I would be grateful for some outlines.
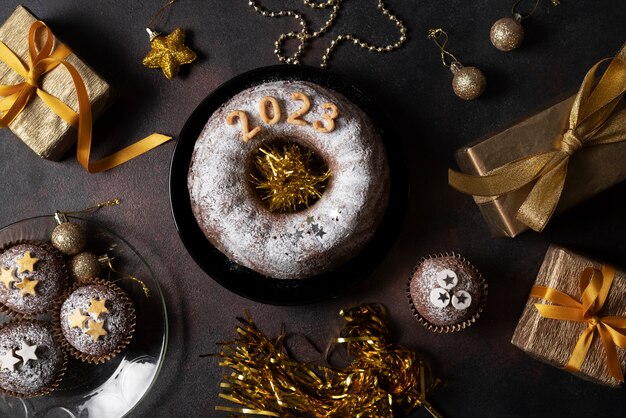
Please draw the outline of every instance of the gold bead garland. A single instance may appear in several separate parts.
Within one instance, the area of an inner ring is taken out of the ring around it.
[[[309,32],[306,21],[302,14],[292,10],[271,11],[259,5],[258,0],[249,0],[249,5],[258,13],[265,17],[277,18],[287,16],[292,17],[298,21],[301,30],[297,32],[293,31],[281,34],[275,42],[275,53],[279,61],[289,64],[301,64],[300,59],[305,50],[308,41],[319,37],[328,31],[334,23],[341,6],[342,0],[328,0],[317,4],[311,0],[303,0],[305,5],[314,9],[323,9],[332,8],[329,17],[319,30],[312,33]],[[322,68],[326,68],[333,52],[341,42],[347,41],[370,52],[390,52],[401,47],[407,41],[407,30],[402,21],[387,9],[383,0],[378,0],[377,9],[381,11],[387,18],[393,22],[400,32],[400,36],[396,42],[382,46],[373,45],[352,34],[341,34],[333,39],[323,55],[320,66]],[[297,39],[299,43],[297,50],[291,57],[283,55],[283,43],[289,39]]]

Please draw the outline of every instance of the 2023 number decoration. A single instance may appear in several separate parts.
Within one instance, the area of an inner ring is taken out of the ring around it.
[[[277,99],[271,96],[264,96],[259,102],[259,115],[265,124],[272,125],[279,123],[282,119],[282,113],[281,108]],[[338,107],[332,103],[323,103],[321,106],[324,111],[322,116],[323,120],[315,120],[312,124],[313,129],[321,133],[327,133],[332,132],[335,128],[335,120],[339,117],[340,113]],[[245,111],[239,110],[234,110],[227,115],[226,122],[230,125],[234,125],[238,119],[241,125],[242,137],[243,141],[247,142],[262,131],[262,127],[258,126],[251,129],[248,115]],[[286,123],[295,125],[306,126],[310,124],[302,118],[311,110],[311,100],[307,95],[301,92],[295,92],[291,94],[291,99],[302,103],[301,107],[287,116]],[[269,113],[270,107],[271,109],[271,116]]]

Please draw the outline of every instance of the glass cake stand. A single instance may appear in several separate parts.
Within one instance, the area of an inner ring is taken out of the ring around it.
[[[71,221],[80,224],[86,229],[88,238],[87,249],[98,255],[107,254],[114,259],[112,263],[116,270],[130,274],[139,279],[149,288],[150,296],[146,297],[140,284],[130,280],[120,280],[115,283],[125,290],[134,302],[137,318],[136,329],[130,344],[117,356],[104,364],[94,365],[83,363],[68,356],[67,370],[59,387],[49,395],[26,399],[21,399],[5,395],[0,397],[0,417],[67,418],[71,417],[108,418],[125,416],[147,395],[156,380],[162,365],[167,345],[168,331],[165,301],[159,286],[145,260],[130,244],[117,234],[94,222],[70,216]],[[56,224],[53,216],[42,216],[23,220],[0,229],[0,247],[12,242],[23,240],[34,240],[49,241],[51,233]],[[8,317],[0,313],[0,323],[6,322]],[[41,316],[41,320],[50,320],[49,316]],[[106,279],[106,268],[100,277]]]

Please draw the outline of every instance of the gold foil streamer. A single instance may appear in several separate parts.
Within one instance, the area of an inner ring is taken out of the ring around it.
[[[268,202],[270,211],[287,212],[293,212],[307,208],[321,197],[331,174],[329,170],[315,160],[319,160],[312,151],[295,143],[291,143],[280,146],[261,147],[255,161],[255,168],[257,172],[251,174],[252,183],[259,192],[262,200]]]
[[[234,414],[279,417],[391,417],[406,415],[416,408],[422,406],[434,417],[441,417],[425,397],[439,384],[439,380],[432,377],[428,364],[414,352],[402,346],[390,343],[390,336],[385,320],[385,311],[380,305],[364,305],[340,312],[346,323],[334,343],[342,346],[354,358],[345,368],[338,368],[301,362],[290,355],[284,343],[285,333],[272,340],[263,334],[249,316],[245,318],[239,318],[236,340],[222,344],[224,350],[216,356],[221,358],[220,366],[233,370],[219,386],[225,390],[219,396],[231,402],[235,406],[217,406],[216,410]]]

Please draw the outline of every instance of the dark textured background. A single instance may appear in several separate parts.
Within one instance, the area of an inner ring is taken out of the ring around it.
[[[88,175],[70,154],[60,164],[41,160],[7,130],[0,131],[1,185],[0,225],[61,209],[78,209],[118,195],[123,201],[123,208],[104,210],[93,216],[126,237],[148,260],[165,292],[169,311],[171,340],[163,371],[153,391],[134,413],[138,416],[220,416],[212,410],[218,402],[218,386],[222,373],[215,360],[197,356],[216,350],[215,343],[233,337],[236,316],[248,308],[267,334],[276,335],[283,320],[288,330],[306,333],[323,345],[340,327],[339,309],[363,302],[381,301],[390,309],[396,340],[427,355],[447,386],[431,397],[433,402],[445,416],[623,416],[626,404],[625,392],[597,386],[531,359],[508,342],[548,244],[563,243],[626,267],[625,183],[556,218],[542,234],[526,233],[515,239],[492,239],[471,199],[448,188],[445,175],[457,148],[509,125],[577,87],[588,68],[597,60],[614,54],[625,40],[626,6],[622,0],[564,0],[558,9],[541,0],[537,13],[525,22],[527,38],[520,50],[504,54],[490,46],[488,32],[493,21],[507,15],[513,1],[386,0],[409,28],[409,42],[399,51],[385,55],[370,54],[347,45],[340,48],[329,69],[354,81],[374,96],[393,120],[407,155],[412,193],[401,237],[374,274],[347,294],[318,304],[286,308],[258,304],[239,297],[220,287],[195,265],[180,242],[171,217],[168,196],[168,169],[174,141],[105,174]],[[273,43],[280,32],[297,27],[289,18],[273,21],[255,14],[245,0],[180,0],[159,28],[168,31],[179,25],[188,31],[188,44],[199,53],[199,61],[181,71],[181,77],[169,82],[158,71],[145,69],[140,62],[149,48],[144,26],[162,1],[99,1],[57,0],[24,2],[121,93],[121,97],[94,126],[94,156],[102,156],[154,131],[177,135],[189,114],[208,93],[233,76],[253,68],[274,64]],[[433,335],[413,320],[403,294],[408,273],[420,256],[443,251],[458,251],[472,261],[489,280],[489,297],[484,315],[471,329],[450,335]],[[429,27],[444,27],[450,32],[450,47],[464,64],[480,66],[488,77],[488,88],[482,99],[467,103],[452,95],[449,71],[440,65],[438,53],[424,34]],[[391,25],[376,13],[375,0],[348,0],[332,34],[343,31],[356,32],[373,41],[384,42],[396,34]],[[330,35],[317,42],[306,62],[316,64]],[[0,20],[4,20],[19,2],[15,0],[1,0]],[[302,2],[264,0],[263,4],[283,6]],[[305,11],[316,22],[327,13]],[[423,410],[413,416],[428,416]]]

